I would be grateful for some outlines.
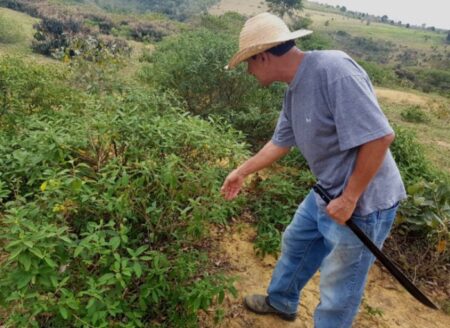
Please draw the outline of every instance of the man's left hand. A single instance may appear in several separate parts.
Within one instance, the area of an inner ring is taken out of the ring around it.
[[[356,205],[356,201],[354,201],[344,195],[342,195],[332,200],[328,205],[326,209],[328,215],[338,223],[344,225],[348,219],[349,220],[355,209]]]

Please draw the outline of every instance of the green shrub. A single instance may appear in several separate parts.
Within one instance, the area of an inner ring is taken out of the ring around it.
[[[277,85],[264,89],[259,87],[252,77],[244,72],[244,64],[234,70],[226,71],[224,67],[236,49],[236,41],[228,35],[201,29],[196,31],[185,33],[179,36],[167,39],[160,43],[152,54],[145,57],[150,63],[141,70],[140,75],[141,79],[150,85],[161,87],[165,90],[173,90],[186,104],[188,109],[191,113],[205,117],[211,114],[219,115],[227,119],[231,124],[245,133],[248,137],[249,142],[255,145],[267,140],[274,128],[281,104],[284,87]]]
[[[403,179],[407,185],[413,184],[418,181],[423,180],[430,180],[434,175],[428,161],[426,160],[424,152],[420,144],[416,140],[415,134],[410,130],[398,126],[394,126],[396,136],[394,141],[390,148],[402,175]]]
[[[299,48],[303,50],[303,51],[314,50],[321,50],[332,49],[331,42],[325,35],[317,33],[312,33],[311,35],[307,36],[296,41]]]
[[[410,68],[406,69],[397,69],[396,73],[398,76],[407,80],[412,84],[414,88],[421,90],[425,92],[437,92],[447,97],[450,95],[450,74],[448,71],[444,70],[421,68]]]
[[[430,121],[430,119],[426,113],[419,106],[415,105],[417,106],[412,106],[407,108],[403,110],[400,114],[403,120],[410,122],[419,123],[425,123]]]
[[[301,170],[295,169],[289,170],[285,169],[280,172],[275,173],[263,180],[257,177],[254,183],[254,187],[249,196],[250,208],[257,221],[257,236],[255,242],[256,252],[261,255],[270,254],[277,255],[280,250],[281,234],[291,221],[297,207],[302,200],[307,195],[315,180],[311,173],[308,169]]]
[[[129,90],[122,96],[110,96],[102,101],[83,95],[83,107],[73,112],[71,101],[67,100],[54,112],[34,111],[16,119],[14,129],[0,132],[0,214],[2,218],[0,237],[6,259],[0,263],[0,302],[10,313],[3,323],[10,326],[59,327],[143,327],[150,322],[171,327],[197,327],[197,312],[223,300],[225,291],[234,291],[231,281],[216,274],[210,265],[204,247],[209,223],[225,223],[230,216],[239,214],[240,202],[225,202],[218,191],[227,172],[240,161],[245,151],[239,135],[221,121],[206,121],[191,116],[176,108],[177,103],[172,97],[156,92]],[[61,84],[58,80],[47,76],[49,85]],[[17,104],[16,110],[21,111],[29,99],[24,99],[24,103]],[[54,88],[49,88],[49,99],[56,97]],[[20,85],[18,80],[14,83],[13,94]]]
[[[358,60],[358,64],[362,66],[369,76],[371,80],[374,84],[387,86],[392,85],[398,82],[393,71],[391,69],[385,68],[372,62],[365,61],[361,60]]]
[[[401,204],[397,222],[396,231],[400,231],[402,235],[413,234],[419,236],[418,244],[425,239],[428,243],[435,244],[441,243],[445,247],[435,253],[437,258],[444,258],[449,256],[450,252],[446,246],[450,239],[449,229],[450,227],[450,212],[448,206],[450,199],[450,177],[441,172],[435,170],[426,159],[422,148],[415,139],[414,133],[409,130],[395,126],[396,138],[391,148],[394,157],[400,170],[406,186],[408,194],[408,199]]]
[[[54,67],[51,69],[43,66],[27,63],[23,60],[7,56],[0,59],[0,122],[6,123],[7,120],[14,120],[17,116],[22,117],[37,111],[53,111],[57,108],[67,103],[72,104],[73,111],[80,107],[80,96],[63,82],[67,76],[67,71]]]

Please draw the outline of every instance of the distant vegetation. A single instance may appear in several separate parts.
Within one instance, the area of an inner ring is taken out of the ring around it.
[[[311,28],[329,40],[331,47],[346,51],[369,68],[369,74],[377,72],[373,77],[375,83],[388,86],[401,85],[411,87],[427,92],[437,92],[446,97],[450,97],[450,85],[448,76],[450,69],[450,53],[446,43],[447,31],[420,27],[408,28],[402,25],[394,24],[384,16],[380,17],[372,16],[364,13],[350,12],[344,7],[335,7],[306,2],[305,18],[312,20]]]
[[[12,44],[22,42],[25,38],[25,36],[22,31],[23,30],[17,29],[17,23],[14,19],[7,16],[1,13],[0,14],[0,44]]]
[[[111,12],[137,12],[141,13],[146,12],[157,12],[166,15],[171,18],[183,21],[190,17],[201,13],[205,13],[210,6],[218,2],[220,0],[82,0],[72,1],[65,1],[66,3],[75,2],[86,4],[93,4]]]

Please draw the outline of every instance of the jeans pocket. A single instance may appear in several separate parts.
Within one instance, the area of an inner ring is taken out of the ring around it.
[[[351,216],[352,220],[358,221],[362,221],[365,222],[369,221],[372,215],[373,214],[364,215],[360,215],[354,214]]]

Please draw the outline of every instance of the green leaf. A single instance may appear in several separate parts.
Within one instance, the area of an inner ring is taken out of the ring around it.
[[[71,239],[66,236],[60,236],[59,238],[64,241],[68,243],[70,243],[73,241]]]
[[[142,268],[140,264],[138,262],[134,262],[133,266],[134,272],[135,272],[137,277],[141,277],[142,273]]]
[[[146,245],[139,247],[136,251],[135,253],[137,257],[138,256],[144,252],[148,247],[149,246]]]
[[[69,316],[68,310],[64,307],[60,306],[59,309],[59,311],[62,317],[67,320]]]
[[[32,274],[21,274],[18,278],[17,286],[19,290],[20,289],[24,287],[32,280],[33,276]]]
[[[119,247],[120,243],[120,237],[117,236],[112,238],[111,239],[109,243],[111,246],[113,250],[115,250]]]
[[[50,258],[49,257],[45,257],[44,260],[51,268],[53,268],[57,267],[57,264]]]
[[[70,183],[70,187],[73,192],[79,192],[81,190],[82,184],[82,180],[78,179],[75,180],[74,180]]]
[[[107,273],[105,274],[99,278],[99,283],[103,284],[107,284],[111,281],[110,280],[114,278],[114,274],[112,273]]]
[[[74,257],[76,257],[83,251],[84,247],[82,245],[78,245],[80,246],[77,246],[74,252]]]
[[[26,254],[21,254],[18,259],[21,264],[23,264],[25,271],[29,271],[31,266],[31,261],[30,257]]]
[[[221,304],[222,304],[222,303],[224,299],[225,294],[223,290],[220,290],[218,298],[218,303]]]
[[[36,248],[30,248],[29,251],[39,258],[42,259],[44,258],[44,256],[40,250]]]
[[[33,248],[34,244],[33,242],[29,241],[25,241],[23,242],[27,247],[32,248]]]
[[[51,282],[53,287],[56,288],[58,287],[58,281],[56,276],[55,275],[51,275],[50,277],[49,275],[49,278]]]
[[[94,298],[91,298],[88,303],[86,307],[86,309],[88,309],[93,306],[96,301]]]
[[[21,254],[22,252],[25,248],[24,247],[20,247],[18,248],[12,252],[8,259],[11,260],[12,260]]]

